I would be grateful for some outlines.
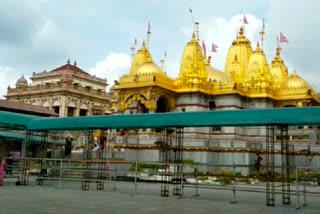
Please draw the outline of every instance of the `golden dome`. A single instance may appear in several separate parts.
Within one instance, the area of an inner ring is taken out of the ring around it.
[[[132,62],[131,69],[130,68],[130,73],[133,73],[137,67],[138,68],[141,65],[145,63],[148,63],[153,62],[151,55],[148,49],[146,48],[145,43],[144,41],[142,47],[140,50],[138,50]]]
[[[280,55],[281,49],[279,46],[276,51],[276,54],[274,58],[271,63],[270,68],[270,72],[272,76],[272,78],[276,87],[279,87],[288,77],[288,69]]]
[[[241,26],[239,33],[237,37],[232,43],[231,47],[229,49],[226,60],[225,65],[225,72],[231,76],[234,81],[239,82],[243,82],[245,74],[246,68],[247,68],[249,59],[252,53],[252,49],[250,41],[244,36],[243,28]]]
[[[136,68],[133,73],[137,75],[143,75],[150,74],[163,73],[163,72],[155,63],[151,62],[146,62],[148,63],[145,63]]]
[[[181,62],[179,77],[177,78],[187,78],[206,79],[207,77],[205,70],[204,61],[204,57],[202,53],[201,47],[196,39],[194,33],[192,37],[192,38],[185,47]],[[196,81],[193,83],[197,83],[199,81],[194,79],[193,81]]]
[[[281,84],[280,89],[311,89],[311,86],[303,79],[294,71],[292,75],[285,81]]]
[[[205,67],[205,69],[207,73],[208,77],[207,76],[208,81],[223,82],[228,82],[232,81],[231,77],[226,73],[219,70],[213,67],[208,64]]]
[[[271,82],[271,76],[268,64],[266,58],[266,57],[263,51],[260,47],[259,43],[258,43],[256,48],[250,58],[248,63],[248,67],[247,70],[245,74],[245,81],[248,82]]]

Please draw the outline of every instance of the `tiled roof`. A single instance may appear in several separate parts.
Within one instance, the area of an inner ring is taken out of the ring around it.
[[[64,65],[59,67],[51,71],[53,72],[58,71],[67,70],[82,74],[86,75],[90,75],[90,74],[84,71],[75,65],[67,64]]]
[[[45,116],[57,116],[59,115],[49,109],[44,107],[32,105],[30,104],[21,103],[13,101],[9,101],[0,99],[0,110],[5,111],[20,113],[28,114],[32,115]]]

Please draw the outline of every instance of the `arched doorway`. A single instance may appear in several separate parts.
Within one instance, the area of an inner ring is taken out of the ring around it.
[[[149,111],[144,104],[139,101],[138,100],[137,107],[137,113],[149,113]]]
[[[210,111],[215,110],[216,110],[216,105],[215,101],[209,101],[209,109]]]
[[[168,102],[166,98],[164,97],[160,97],[157,101],[157,106],[156,113],[161,113],[168,112],[168,108],[167,105],[168,107]]]

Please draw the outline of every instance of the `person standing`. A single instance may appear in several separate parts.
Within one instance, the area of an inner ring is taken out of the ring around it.
[[[256,153],[256,160],[255,164],[256,170],[258,173],[260,171],[261,163],[261,162],[263,159],[260,155],[260,153]]]
[[[65,158],[71,158],[72,144],[72,139],[69,137],[66,138],[65,149]]]
[[[4,185],[4,181],[5,169],[5,164],[6,166],[5,161],[2,161],[0,157],[0,186],[3,186]]]
[[[9,158],[6,159],[6,165],[5,169],[6,175],[12,175],[13,165],[14,161],[13,159],[13,155],[11,154],[9,154]]]

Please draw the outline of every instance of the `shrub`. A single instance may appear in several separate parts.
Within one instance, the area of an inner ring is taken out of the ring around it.
[[[230,177],[224,177],[220,179],[221,183],[224,184],[230,184],[232,180],[232,178]]]
[[[148,163],[138,163],[137,167],[137,171],[141,171],[143,169],[149,169],[158,170],[160,167],[160,165]],[[136,164],[134,163],[133,162],[130,168],[130,171],[135,171]]]

